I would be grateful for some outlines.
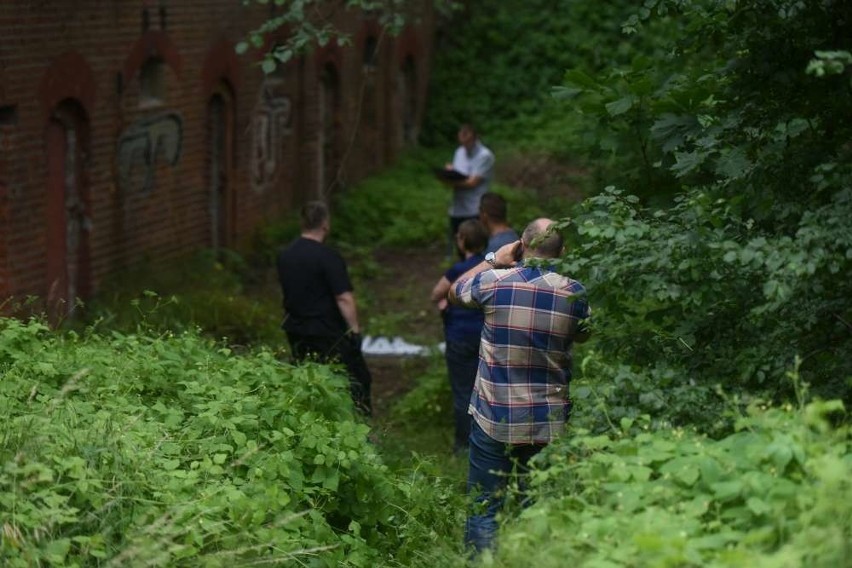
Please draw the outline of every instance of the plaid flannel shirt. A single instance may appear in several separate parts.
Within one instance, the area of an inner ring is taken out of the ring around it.
[[[579,322],[589,317],[591,312],[582,284],[543,267],[522,266],[516,268],[487,270],[470,279],[455,283],[456,296],[463,305],[481,308],[486,316],[480,347],[480,361],[468,411],[484,431],[495,440],[511,444],[529,444],[548,443],[561,433],[570,410],[569,388],[572,362],[571,348]]]

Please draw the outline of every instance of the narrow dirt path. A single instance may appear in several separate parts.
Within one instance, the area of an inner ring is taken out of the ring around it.
[[[379,322],[384,318],[393,320],[393,327],[405,341],[422,345],[435,345],[444,340],[440,316],[429,299],[430,292],[445,270],[443,246],[437,244],[426,247],[399,249],[383,249],[375,251],[374,258],[380,268],[377,275],[361,286],[368,286],[372,300],[369,312],[359,315],[365,323],[364,335],[373,335],[380,331],[371,329],[370,321]],[[385,415],[393,403],[415,385],[414,379],[424,372],[429,362],[426,357],[368,356],[367,362],[373,376],[373,399],[374,415],[379,418]]]

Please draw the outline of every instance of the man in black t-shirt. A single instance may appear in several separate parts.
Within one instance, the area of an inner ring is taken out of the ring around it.
[[[277,271],[282,291],[285,316],[282,327],[287,335],[294,359],[298,362],[312,356],[321,361],[337,360],[346,366],[350,377],[351,393],[356,406],[367,415],[371,415],[370,385],[371,376],[361,351],[361,338],[354,295],[345,262],[336,251],[323,244],[330,230],[329,208],[322,202],[314,201],[306,204],[301,211],[301,235],[280,252],[277,261]]]

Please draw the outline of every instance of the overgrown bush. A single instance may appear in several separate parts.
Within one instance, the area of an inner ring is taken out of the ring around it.
[[[368,178],[349,191],[338,194],[334,198],[332,233],[335,239],[354,245],[374,247],[386,245],[395,246],[407,246],[441,242],[445,239],[447,208],[450,202],[449,189],[435,178],[431,168],[440,167],[449,159],[445,152],[417,150],[402,156],[394,168],[385,173]]]
[[[667,210],[650,210],[640,207],[636,198],[613,189],[587,201],[585,213],[564,224],[577,229],[581,244],[568,252],[562,267],[568,274],[580,274],[593,295],[598,349],[609,357],[643,367],[663,366],[682,371],[680,379],[707,389],[718,383],[731,390],[769,391],[781,399],[791,395],[782,378],[797,355],[803,357],[802,374],[820,396],[848,398],[848,379],[852,374],[848,353],[852,345],[848,322],[852,316],[852,281],[841,276],[852,272],[852,228],[847,221],[852,214],[852,192],[838,192],[832,202],[803,216],[798,230],[791,236],[771,234],[739,216],[737,203],[698,192],[678,199],[677,206]]]
[[[490,136],[513,141],[528,136],[529,132],[520,133],[514,120],[537,117],[549,104],[550,90],[560,82],[566,69],[578,66],[591,70],[611,67],[614,61],[627,61],[637,50],[635,43],[621,33],[620,23],[633,13],[636,3],[622,0],[606,3],[569,0],[505,0],[499,3],[474,0],[464,3],[464,9],[439,26],[434,70],[430,82],[431,95],[424,128],[424,142],[428,145],[451,142],[460,123],[472,121]],[[640,38],[637,42],[646,45],[646,38]]]
[[[844,107],[850,88],[849,51],[852,47],[852,4],[839,0],[759,0],[747,2],[647,0],[622,22],[624,34],[629,34],[633,58],[596,71],[583,64],[571,67],[557,93],[570,100],[579,120],[589,117],[583,124],[589,153],[605,148],[620,153],[624,168],[637,174],[625,177],[613,176],[606,183],[625,187],[631,193],[650,198],[682,189],[703,189],[728,197],[742,196],[745,215],[773,230],[790,230],[804,211],[827,204],[834,192],[848,186],[852,122]]]
[[[571,393],[574,404],[571,422],[597,434],[618,430],[621,419],[635,421],[641,416],[651,416],[649,424],[654,429],[668,429],[676,426],[698,428],[709,435],[720,435],[730,431],[732,423],[726,407],[731,404],[719,385],[706,383],[691,377],[682,370],[662,362],[645,365],[621,363],[600,351],[591,351],[583,354],[579,376],[573,382]],[[738,397],[744,396],[738,391]]]
[[[233,345],[247,346],[260,344],[275,346],[282,343],[280,298],[264,293],[263,275],[269,266],[252,266],[238,253],[229,250],[213,251],[204,249],[177,265],[153,268],[147,263],[123,271],[104,282],[96,297],[86,306],[84,323],[95,324],[101,329],[131,332],[141,329],[178,332],[199,329],[207,336],[224,340]],[[80,322],[72,321],[66,323],[71,328],[80,328]]]
[[[441,557],[453,557],[457,539],[441,538],[460,523],[441,506],[455,494],[437,480],[393,476],[367,439],[368,427],[356,418],[344,377],[322,365],[282,365],[267,350],[236,357],[226,347],[190,333],[154,335],[121,334],[55,335],[39,323],[0,319],[0,412],[4,417],[4,433],[0,441],[0,518],[3,524],[0,561],[5,566],[66,565],[227,566],[256,563],[305,564],[316,566],[436,565]]]
[[[545,450],[528,480],[533,503],[502,529],[497,554],[484,557],[483,566],[642,566],[803,566],[826,568],[848,564],[852,531],[849,503],[852,499],[852,460],[849,426],[832,427],[843,407],[839,401],[772,408],[756,403],[736,422],[736,432],[720,440],[711,440],[689,429],[649,429],[649,415],[620,419],[620,434],[612,437],[577,429]]]

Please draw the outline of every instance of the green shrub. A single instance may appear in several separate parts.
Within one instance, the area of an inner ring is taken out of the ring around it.
[[[425,373],[417,377],[417,386],[395,404],[391,419],[404,424],[413,431],[430,426],[434,427],[439,424],[449,425],[452,420],[452,395],[447,375],[445,360],[443,355],[436,353],[431,356],[429,366]]]
[[[519,117],[535,117],[545,108],[552,87],[558,84],[567,68],[578,65],[593,69],[610,67],[613,60],[629,57],[635,47],[621,32],[621,23],[635,10],[635,3],[624,1],[602,3],[596,2],[525,0],[505,0],[499,3],[476,0],[465,3],[465,9],[439,27],[434,69],[430,81],[431,94],[424,129],[424,143],[446,143],[454,139],[458,124],[473,121],[488,137],[513,140],[521,138],[512,121]]]
[[[434,177],[432,168],[441,167],[452,157],[451,150],[442,152],[417,150],[402,156],[393,168],[363,181],[352,188],[335,196],[332,221],[332,234],[334,239],[354,245],[373,247],[384,246],[408,246],[442,242],[446,239],[447,209],[450,203],[450,190]]]
[[[440,538],[458,527],[437,505],[452,494],[445,484],[394,477],[367,439],[368,427],[356,418],[345,378],[332,368],[312,364],[296,367],[282,364],[267,350],[236,357],[228,348],[192,334],[135,335],[52,334],[42,324],[0,319],[0,412],[4,417],[4,433],[0,441],[0,517],[3,521],[0,561],[4,566],[111,564],[161,566],[184,564],[222,566],[256,562],[321,566],[427,565],[438,556],[453,556],[457,540]]]
[[[131,332],[141,328],[177,332],[198,329],[210,337],[224,339],[232,345],[246,345],[264,344],[272,347],[282,343],[280,297],[264,292],[264,283],[259,274],[267,270],[250,266],[243,257],[233,251],[223,250],[216,252],[205,249],[177,264],[154,269],[147,263],[124,271],[107,280],[86,308],[84,323],[95,323],[99,328]],[[80,327],[80,322],[70,321],[68,327]]]
[[[832,427],[828,418],[844,411],[841,402],[815,402],[801,408],[770,408],[756,403],[737,421],[736,432],[720,440],[709,439],[688,429],[650,429],[648,415],[620,420],[621,435],[609,437],[578,429],[549,447],[539,458],[529,480],[533,505],[508,522],[500,534],[497,555],[485,557],[483,566],[651,566],[794,566],[833,567],[847,564],[852,540],[852,456],[849,426]]]
[[[278,251],[284,246],[300,235],[300,223],[298,211],[290,215],[276,221],[267,222],[259,226],[253,233],[248,254],[249,264],[256,267],[265,267],[274,266]]]
[[[804,215],[794,235],[768,233],[741,215],[737,199],[716,199],[698,191],[680,198],[672,209],[656,210],[641,207],[637,198],[612,188],[585,203],[585,211],[564,226],[576,229],[581,241],[564,258],[563,269],[583,282],[590,291],[596,329],[596,348],[614,361],[627,361],[639,368],[658,367],[676,369],[683,388],[693,385],[706,389],[721,383],[727,392],[768,391],[781,401],[793,395],[783,377],[797,355],[803,357],[802,376],[822,398],[849,398],[848,377],[852,376],[852,364],[846,354],[852,346],[849,332],[851,280],[840,275],[852,273],[852,232],[847,221],[852,215],[852,192],[838,192],[830,203]]]

